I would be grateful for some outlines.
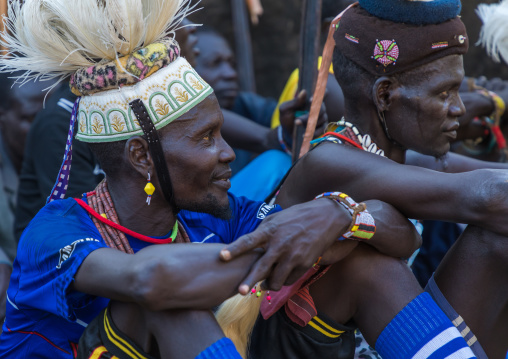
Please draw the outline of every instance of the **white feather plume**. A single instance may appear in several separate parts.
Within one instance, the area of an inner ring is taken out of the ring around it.
[[[501,58],[508,64],[508,0],[503,0],[498,4],[480,4],[476,11],[483,23],[478,43],[484,46],[487,52],[495,61],[500,62]]]
[[[23,74],[17,80],[23,82],[33,79],[45,80],[54,79],[61,81],[80,68],[111,61],[173,34],[183,18],[195,10],[196,5],[191,5],[191,0],[25,0],[21,6],[21,0],[9,0],[8,18],[3,18],[6,30],[2,35],[0,44],[9,50],[3,52],[0,62],[0,72],[12,72],[21,70]]]

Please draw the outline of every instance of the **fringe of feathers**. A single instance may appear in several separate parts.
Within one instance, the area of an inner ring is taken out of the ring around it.
[[[508,64],[508,28],[507,24],[508,14],[508,0],[503,0],[497,4],[480,4],[476,10],[478,15],[482,21],[483,25],[480,33],[480,37],[477,45],[481,45],[485,48],[487,52],[496,62],[500,62],[501,58]]]
[[[21,70],[21,75],[17,75],[16,81],[22,83],[34,80],[57,80],[50,89],[80,68],[93,66],[97,64],[109,62],[166,37],[173,37],[183,18],[194,12],[199,2],[193,5],[190,0],[25,0],[22,5],[20,0],[9,0],[8,17],[2,18],[6,29],[1,35],[0,44],[5,48],[0,59],[0,72],[9,73]]]

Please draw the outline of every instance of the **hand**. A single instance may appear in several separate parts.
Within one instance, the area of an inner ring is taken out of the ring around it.
[[[280,290],[283,285],[290,285],[303,275],[332,244],[336,242],[349,226],[351,219],[349,212],[337,203],[327,198],[321,199],[293,206],[283,211],[267,217],[255,231],[241,237],[221,251],[220,256],[223,261],[229,261],[243,254],[261,247],[265,252],[255,263],[239,288],[239,292],[245,295],[257,283],[264,280],[263,288],[271,290]]]
[[[304,109],[306,104],[306,91],[302,89],[293,100],[287,101],[281,104],[279,108],[280,116],[280,122],[286,136],[292,136],[295,123],[295,112]],[[321,106],[320,112],[314,135],[314,138],[321,136],[328,122],[328,118],[324,101]],[[308,117],[308,113],[297,118],[302,121],[305,126],[307,125]]]

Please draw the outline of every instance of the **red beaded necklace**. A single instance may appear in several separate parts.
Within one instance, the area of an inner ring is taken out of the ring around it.
[[[81,199],[75,199],[77,203],[91,215],[91,218],[108,247],[120,250],[125,253],[134,254],[134,253],[127,239],[126,234],[143,241],[155,244],[166,244],[174,242],[189,242],[189,239],[182,225],[179,226],[177,221],[174,226],[170,237],[163,239],[157,239],[146,236],[133,231],[119,224],[119,220],[109,193],[106,180],[103,180],[94,191],[88,192],[86,196],[88,204]]]

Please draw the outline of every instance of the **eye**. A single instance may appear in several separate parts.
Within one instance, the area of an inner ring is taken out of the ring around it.
[[[211,142],[213,138],[212,133],[212,131],[209,131],[209,132],[205,134],[202,138],[205,142]]]
[[[443,99],[447,99],[449,96],[449,91],[442,91],[439,95],[439,97]]]

